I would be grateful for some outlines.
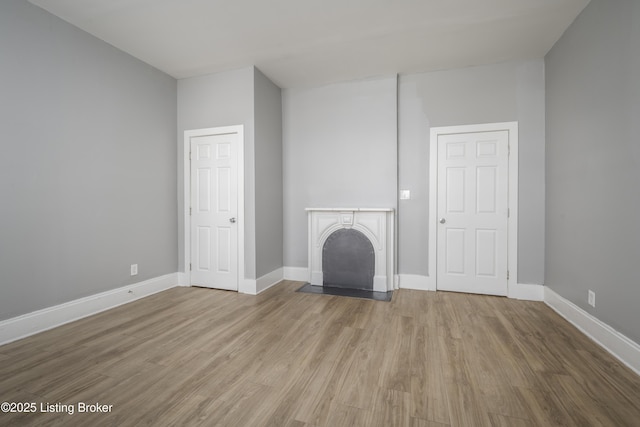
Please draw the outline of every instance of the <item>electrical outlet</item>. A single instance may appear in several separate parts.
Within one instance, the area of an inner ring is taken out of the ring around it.
[[[595,294],[593,291],[589,290],[588,293],[588,304],[592,306],[593,307],[595,307]]]
[[[134,276],[138,274],[138,264],[132,264],[130,270],[131,276]]]

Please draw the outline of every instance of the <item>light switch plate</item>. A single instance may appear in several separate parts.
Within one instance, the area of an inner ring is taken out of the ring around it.
[[[407,200],[411,199],[411,197],[410,190],[400,190],[400,200]]]

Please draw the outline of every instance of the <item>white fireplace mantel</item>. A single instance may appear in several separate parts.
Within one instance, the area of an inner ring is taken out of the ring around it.
[[[322,257],[322,252],[326,239],[335,231],[346,228],[350,228],[362,232],[370,241],[374,247],[375,259],[375,270],[373,291],[386,292],[394,289],[394,274],[395,270],[394,263],[394,228],[394,209],[390,208],[307,208],[308,217],[309,267],[310,275],[309,282],[313,285],[323,286]]]

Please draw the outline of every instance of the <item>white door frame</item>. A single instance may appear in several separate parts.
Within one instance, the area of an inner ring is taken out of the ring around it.
[[[508,248],[507,252],[508,262],[508,297],[516,288],[517,280],[518,212],[518,122],[505,122],[499,123],[438,127],[431,128],[430,133],[429,197],[429,212],[428,225],[429,229],[428,256],[428,273],[430,280],[429,289],[437,290],[437,193],[438,163],[438,139],[439,135],[496,131],[507,131],[509,143],[508,172],[508,207],[509,211],[508,224]]]
[[[184,132],[183,156],[184,208],[184,259],[185,273],[188,285],[191,285],[191,272],[189,266],[191,262],[191,217],[190,213],[191,195],[191,176],[190,169],[191,165],[190,152],[190,138],[199,136],[229,134],[237,134],[239,139],[238,152],[238,212],[237,216],[238,238],[238,291],[243,292],[245,265],[244,237],[245,231],[244,204],[244,125],[229,126],[189,130]]]

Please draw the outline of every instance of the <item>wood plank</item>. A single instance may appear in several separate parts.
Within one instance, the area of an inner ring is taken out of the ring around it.
[[[150,425],[355,426],[442,426],[634,425],[640,417],[640,378],[543,304],[489,296],[403,290],[395,291],[391,303],[294,292],[303,283],[285,281],[257,296],[197,288],[175,288],[4,346],[0,347],[0,400],[45,403],[99,402],[113,405],[112,413],[100,414],[37,413],[33,414],[0,414],[0,425]]]

